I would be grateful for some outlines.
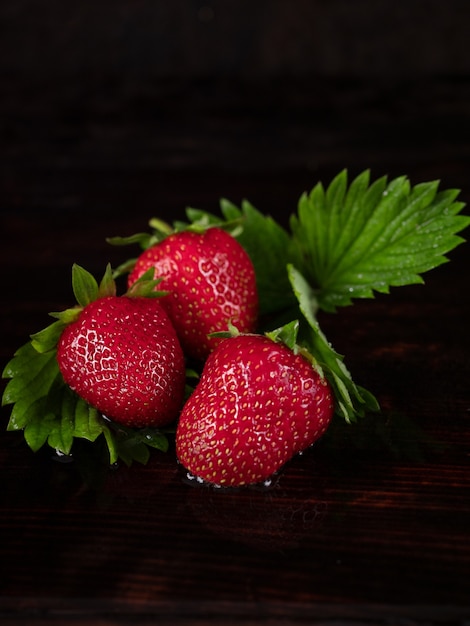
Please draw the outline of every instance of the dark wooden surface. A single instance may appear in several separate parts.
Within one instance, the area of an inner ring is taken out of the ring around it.
[[[469,244],[451,252],[451,262],[428,274],[425,285],[402,288],[321,319],[326,332],[359,383],[374,391],[383,406],[383,416],[351,429],[336,427],[317,447],[288,465],[272,491],[217,492],[187,485],[172,453],[156,453],[146,467],[108,469],[83,462],[59,463],[47,449],[33,455],[19,435],[4,432],[9,410],[3,407],[0,434],[0,623],[5,624],[301,624],[468,624],[470,619],[470,342]],[[108,246],[104,237],[144,230],[150,216],[181,217],[186,204],[215,211],[222,195],[236,202],[246,197],[260,209],[286,221],[301,193],[347,166],[353,174],[369,166],[374,176],[408,174],[415,183],[440,177],[443,187],[461,187],[463,201],[470,199],[470,82],[449,79],[436,81],[355,83],[320,80],[316,83],[161,83],[143,88],[133,84],[94,85],[85,93],[74,84],[23,87],[1,102],[3,126],[0,210],[2,280],[0,357],[2,367],[28,336],[48,323],[47,313],[71,304],[70,267],[76,261],[98,275],[108,261],[117,264],[127,252]]]

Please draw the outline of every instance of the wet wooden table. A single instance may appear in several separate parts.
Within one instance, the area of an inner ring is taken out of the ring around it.
[[[459,624],[470,624],[470,340],[469,245],[463,245],[450,254],[451,262],[427,274],[425,286],[404,287],[322,318],[323,327],[358,382],[375,392],[384,413],[351,428],[338,424],[316,447],[287,465],[273,489],[226,492],[187,485],[172,451],[154,454],[147,466],[109,468],[91,458],[63,463],[48,450],[32,454],[18,434],[4,432],[9,410],[3,407],[0,434],[0,623],[5,624],[273,624]],[[370,166],[375,176],[406,173],[414,183],[441,177],[443,187],[460,187],[464,201],[470,198],[468,121],[470,86],[444,83],[427,90],[430,100],[414,85],[392,97],[388,88],[329,87],[327,104],[314,93],[259,90],[256,99],[242,93],[234,103],[226,93],[201,84],[192,90],[194,107],[181,108],[181,87],[167,86],[163,93],[110,96],[98,91],[78,101],[76,92],[33,92],[35,105],[2,103],[10,124],[4,134],[1,182],[2,285],[0,354],[3,367],[15,349],[48,323],[47,313],[71,304],[70,267],[76,261],[98,275],[108,262],[122,261],[123,250],[109,247],[104,237],[144,230],[150,216],[181,217],[186,204],[215,211],[221,195],[237,202],[246,197],[262,210],[285,220],[302,192],[347,166],[355,172]],[[280,93],[275,110],[264,116],[263,107]]]

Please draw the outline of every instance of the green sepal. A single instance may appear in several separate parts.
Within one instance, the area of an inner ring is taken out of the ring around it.
[[[108,263],[106,267],[105,272],[103,276],[99,285],[98,293],[97,297],[101,298],[108,297],[112,297],[116,296],[117,292],[116,284],[114,278],[112,269],[110,264]]]
[[[192,207],[187,207],[185,211],[189,224],[187,222],[184,229],[190,229],[197,232],[203,232],[211,227],[220,227],[224,222],[223,218],[222,218],[209,212]],[[179,223],[180,229],[185,223],[183,222]]]
[[[160,291],[155,288],[162,282],[162,278],[154,279],[155,272],[155,268],[151,268],[144,273],[131,285],[126,293],[127,297],[159,297],[168,295],[168,291]]]
[[[158,240],[160,240],[166,237],[174,232],[173,228],[170,224],[165,221],[155,217],[150,219],[149,224],[153,231],[153,237]]]
[[[105,272],[99,284],[93,275],[75,262],[72,267],[72,286],[75,297],[79,306],[84,307],[99,298],[116,295],[116,285],[113,276],[113,272],[109,263],[106,267]]]
[[[208,334],[207,336],[210,338],[231,338],[240,335],[239,329],[229,320],[227,324],[227,330],[216,331]]]
[[[137,258],[130,258],[125,261],[117,266],[113,271],[113,278],[118,278],[131,272],[136,264]]]
[[[59,317],[59,319],[40,331],[31,335],[31,344],[36,351],[42,353],[54,350],[63,331],[67,324],[77,319],[81,309],[70,309],[65,312],[53,314],[54,316]]]
[[[83,308],[78,306],[72,308],[57,312],[50,312],[48,315],[59,320],[62,325],[65,326],[72,323],[78,319]],[[34,335],[31,335],[31,337],[36,337],[36,335],[41,333],[44,331],[40,331]]]
[[[80,306],[84,307],[98,298],[99,294],[99,286],[96,280],[92,274],[77,264],[73,264],[72,269],[72,286],[75,298]]]
[[[292,351],[297,354],[299,350],[299,346],[297,342],[299,329],[299,320],[294,320],[274,330],[265,333],[266,336],[276,342],[281,342],[287,346]]]
[[[106,238],[106,242],[112,245],[117,246],[138,245],[143,250],[147,249],[169,235],[172,229],[167,223],[152,217],[149,223],[153,231],[149,233],[138,233],[128,236],[115,236]]]
[[[195,232],[204,233],[208,228],[216,227],[224,230],[230,233],[233,237],[237,238],[243,231],[243,216],[240,214],[235,214],[228,218],[226,214],[220,215],[216,215],[203,210],[191,207],[186,207],[186,213],[189,223],[181,222],[175,224],[175,229],[182,230],[189,230]]]
[[[156,217],[152,217],[148,223],[152,232],[142,232],[133,234],[129,236],[119,236],[107,237],[105,241],[111,245],[118,246],[138,245],[142,250],[146,250],[164,239],[177,230],[174,226]],[[132,259],[119,266],[122,274],[126,271],[129,265],[131,270],[136,259]]]
[[[151,239],[151,235],[148,233],[136,233],[129,236],[115,236],[106,238],[106,242],[112,245],[119,246],[125,246],[134,244],[138,244],[142,249],[146,249],[149,245],[149,240]]]

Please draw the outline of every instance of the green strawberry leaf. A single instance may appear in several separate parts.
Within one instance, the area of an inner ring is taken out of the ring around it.
[[[372,298],[375,292],[388,293],[391,287],[424,282],[420,275],[448,261],[444,255],[464,241],[456,234],[470,224],[470,217],[459,214],[465,205],[456,201],[459,190],[438,191],[438,181],[419,184],[412,187],[406,177],[398,177],[390,182],[384,177],[370,184],[369,171],[362,172],[348,187],[347,171],[343,170],[325,190],[321,183],[317,184],[309,194],[303,194],[299,201],[297,215],[292,215],[290,224],[294,240],[302,252],[302,263],[297,266],[314,288],[318,306],[325,311],[334,311],[337,307],[351,304],[353,298]]]
[[[350,374],[344,363],[343,356],[337,353],[330,344],[321,330],[316,317],[317,305],[315,293],[302,275],[293,266],[289,264],[288,273],[292,288],[298,300],[300,309],[308,326],[303,338],[306,348],[315,358],[333,389],[336,401],[336,412],[348,422],[354,422],[359,417],[363,417],[367,411],[375,411],[379,410],[378,402],[372,394],[354,383]]]

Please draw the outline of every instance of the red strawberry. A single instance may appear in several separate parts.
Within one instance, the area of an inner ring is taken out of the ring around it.
[[[150,268],[155,268],[155,278],[162,278],[157,288],[170,293],[160,299],[174,325],[185,353],[195,359],[204,360],[221,340],[217,338],[208,338],[208,334],[227,330],[229,322],[241,332],[254,332],[257,319],[258,302],[255,273],[251,260],[240,244],[229,234],[218,228],[212,227],[201,233],[189,231],[174,233],[141,254],[128,278],[129,287]]]
[[[308,447],[325,432],[332,418],[334,408],[333,395],[329,384],[307,358],[294,352],[284,344],[262,335],[240,335],[223,340],[207,359],[198,385],[184,406],[177,428],[176,441],[178,459],[189,472],[206,482],[226,486],[238,486],[266,481],[293,456]]]
[[[84,307],[77,319],[64,329],[57,347],[57,358],[60,370],[66,383],[80,396],[110,419],[129,427],[163,426],[174,420],[182,404],[185,384],[185,365],[182,350],[173,327],[158,298],[106,296],[93,301]]]

